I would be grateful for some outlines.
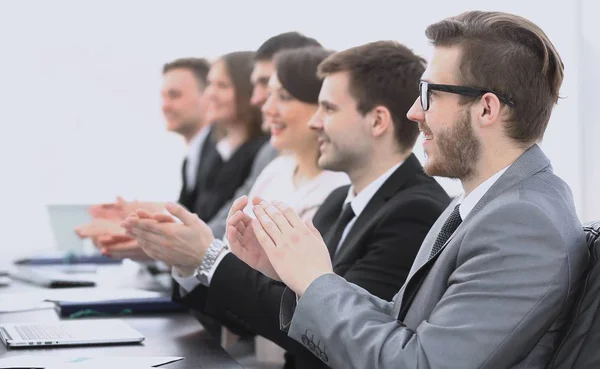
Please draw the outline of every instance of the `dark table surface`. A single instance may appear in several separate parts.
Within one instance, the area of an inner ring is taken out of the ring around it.
[[[35,355],[80,357],[81,356],[139,356],[143,357],[162,356],[180,356],[186,359],[160,367],[169,369],[188,368],[242,369],[241,365],[236,361],[220,346],[218,341],[202,328],[199,322],[192,316],[186,313],[175,313],[156,315],[123,317],[126,323],[136,329],[147,338],[140,344],[91,346],[65,347],[52,347],[29,349],[8,349],[0,343],[0,357],[6,357],[18,355]],[[52,309],[41,310],[13,313],[0,313],[0,323],[35,322],[50,322],[59,320],[58,314]],[[11,296],[13,292],[28,292],[38,289],[22,283],[14,281],[11,286],[0,289],[0,295]]]

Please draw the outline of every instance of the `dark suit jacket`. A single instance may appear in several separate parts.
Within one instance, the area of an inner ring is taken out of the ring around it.
[[[196,213],[195,209],[196,201],[198,194],[204,192],[209,187],[213,187],[212,182],[218,169],[218,162],[215,157],[215,156],[219,157],[215,142],[212,136],[212,127],[211,130],[206,137],[199,155],[200,155],[200,160],[197,167],[195,185],[193,189],[189,189],[186,179],[186,174],[187,158],[182,165],[182,186],[178,202],[192,212]]]
[[[412,154],[390,177],[375,194],[358,218],[333,259],[334,272],[384,299],[391,299],[403,284],[423,240],[431,227],[450,201],[449,197],[434,179],[425,175],[416,157]],[[224,258],[213,276],[210,288],[200,286],[182,298],[176,294],[175,298],[182,303],[216,318],[237,333],[256,333],[273,341],[288,351],[286,367],[307,368],[327,367],[309,351],[291,339],[280,329],[279,316],[281,299],[286,285],[271,280],[249,267],[230,253]],[[345,186],[334,191],[325,201],[313,219],[313,223],[327,239],[327,232],[335,222],[341,212],[349,187]],[[338,245],[328,245],[331,249]]]
[[[194,198],[190,200],[188,209],[198,215],[200,219],[208,223],[217,213],[233,196],[238,188],[243,185],[250,172],[257,153],[269,138],[266,136],[259,136],[246,142],[236,150],[228,161],[224,162],[218,152],[212,139],[209,137],[210,145],[204,145],[213,148],[208,150],[201,160],[203,169],[198,171],[198,175],[202,177],[199,183],[201,187],[196,186],[196,192]]]

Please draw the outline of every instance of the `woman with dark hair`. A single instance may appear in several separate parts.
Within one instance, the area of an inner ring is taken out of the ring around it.
[[[258,177],[249,195],[250,198],[257,197],[270,201],[277,200],[286,201],[304,220],[311,219],[323,201],[335,189],[350,182],[345,173],[326,171],[318,167],[319,146],[317,133],[311,130],[308,123],[318,108],[318,98],[322,82],[317,76],[317,67],[331,52],[319,47],[308,47],[283,51],[275,55],[275,72],[269,80],[269,96],[262,108],[263,116],[271,132],[271,144],[283,154],[271,162]],[[249,206],[245,208],[247,213],[254,216]]]
[[[207,86],[204,92],[208,105],[205,119],[212,124],[211,139],[217,142],[202,148],[202,166],[198,167],[196,176],[199,180],[192,189],[183,188],[179,198],[180,203],[195,213],[205,222],[209,222],[216,214],[234,195],[236,190],[246,181],[258,151],[268,139],[261,131],[261,114],[259,108],[251,106],[252,85],[250,79],[254,61],[254,52],[239,51],[227,54],[218,59],[211,67],[206,78]],[[146,261],[147,257],[141,250],[137,242],[124,235],[124,229],[119,225],[125,216],[138,209],[157,211],[164,209],[165,203],[130,201],[120,199],[114,204],[99,205],[93,208],[93,213],[110,215],[98,216],[91,222],[77,228],[76,232],[82,237],[93,237],[94,242],[102,253],[117,258],[133,258]]]
[[[221,57],[212,65],[208,75],[208,85],[205,92],[208,102],[207,119],[215,125],[213,132],[213,139],[217,140],[216,147],[218,152],[212,154],[210,168],[210,178],[205,178],[206,188],[198,195],[194,209],[197,215],[205,222],[209,222],[226,202],[233,197],[236,190],[243,184],[250,173],[253,162],[257,153],[267,139],[260,129],[261,123],[261,117],[260,110],[250,104],[252,92],[252,85],[250,79],[254,61],[254,52],[242,51],[227,54]]]
[[[274,159],[259,175],[249,194],[249,198],[258,197],[267,201],[279,200],[287,202],[304,221],[312,218],[322,203],[333,190],[349,183],[349,179],[345,173],[322,170],[317,164],[319,153],[319,145],[317,133],[310,129],[309,122],[318,109],[318,98],[323,81],[317,77],[317,66],[332,53],[320,47],[307,47],[281,51],[275,55],[275,71],[268,82],[269,96],[262,108],[264,124],[270,128],[271,135],[270,142],[281,154],[278,158]],[[264,361],[282,360],[284,351],[273,343],[261,337],[256,337],[257,359]],[[250,200],[245,209],[246,213],[254,217]]]

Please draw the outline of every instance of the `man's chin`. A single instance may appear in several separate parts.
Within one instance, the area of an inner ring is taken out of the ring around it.
[[[427,161],[423,167],[425,173],[429,176],[443,176],[442,172],[439,167],[435,162],[432,162],[431,158],[428,158]]]
[[[341,163],[338,162],[322,155],[319,158],[317,163],[319,167],[323,170],[325,170],[337,172],[342,172],[346,169],[342,167]]]
[[[323,170],[330,170],[331,164],[327,157],[322,154],[321,154],[318,159],[317,163],[318,167],[322,169]]]
[[[175,124],[168,124],[166,128],[168,132],[175,133],[181,134],[180,133],[180,131],[181,127],[179,125]]]

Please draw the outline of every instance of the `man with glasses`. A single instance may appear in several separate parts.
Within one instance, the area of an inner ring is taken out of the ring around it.
[[[582,228],[577,218],[570,188],[554,174],[549,161],[537,144],[544,134],[563,79],[563,64],[555,48],[541,29],[526,19],[505,13],[472,11],[428,26],[426,34],[434,46],[434,55],[420,83],[420,95],[406,116],[417,123],[425,138],[424,147],[427,157],[425,168],[427,174],[460,179],[465,193],[452,202],[425,238],[405,284],[391,302],[384,301],[332,273],[329,257],[320,235],[311,225],[304,225],[286,205],[263,203],[253,208],[258,219],[252,223],[252,229],[270,262],[252,266],[275,278],[281,279],[299,299],[281,307],[281,327],[333,368],[546,368],[557,342],[588,259]],[[241,238],[231,244],[235,253],[245,254],[252,245]]]
[[[404,282],[422,243],[430,228],[451,201],[436,180],[423,174],[423,167],[412,152],[419,133],[418,127],[405,116],[418,93],[419,80],[425,69],[425,61],[405,46],[392,41],[381,41],[355,47],[333,54],[319,64],[318,75],[324,79],[319,95],[319,109],[308,124],[316,133],[320,142],[318,164],[322,169],[345,172],[351,180],[351,185],[338,188],[327,197],[313,218],[314,226],[321,230],[333,262],[333,273],[383,299],[390,300]],[[172,262],[196,270],[187,278],[177,278],[183,290],[177,301],[217,319],[229,328],[238,332],[249,331],[268,338],[286,350],[286,368],[326,368],[321,361],[325,353],[301,346],[280,329],[279,309],[286,286],[269,278],[244,264],[254,257],[267,261],[261,248],[241,224],[235,229],[248,235],[259,253],[235,256],[225,250],[217,255],[198,245],[219,245],[198,220],[179,207],[169,205],[169,211],[184,223],[159,223],[164,213],[153,220],[130,216],[125,226],[150,255],[167,255]],[[233,205],[229,222],[250,223],[251,217],[244,212],[248,199],[240,198]],[[229,226],[227,240],[237,242]],[[287,295],[285,300],[293,303],[296,297]],[[193,254],[200,256],[195,262]]]

